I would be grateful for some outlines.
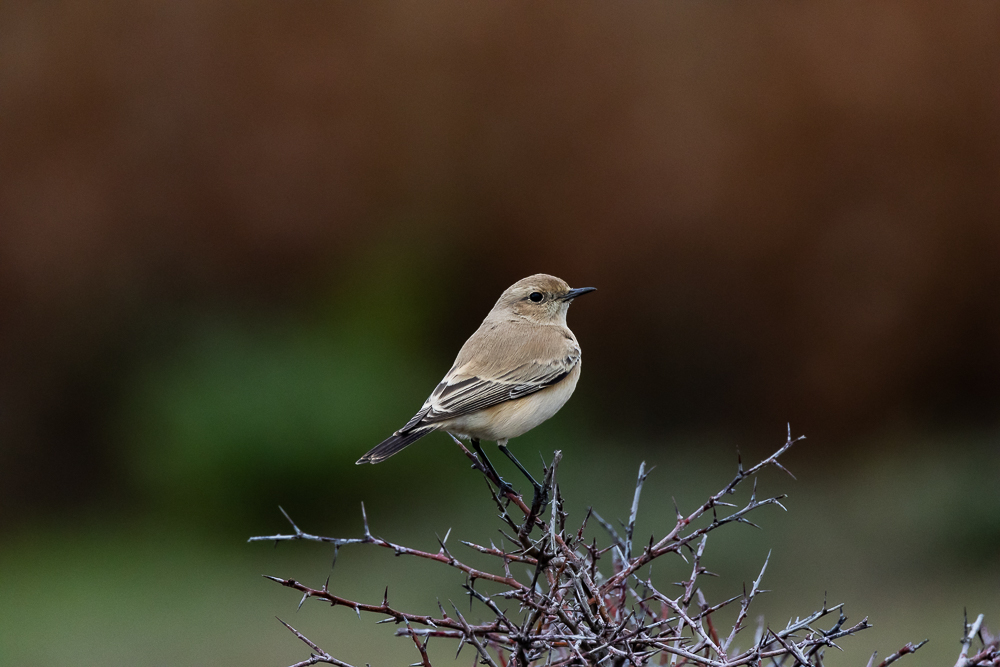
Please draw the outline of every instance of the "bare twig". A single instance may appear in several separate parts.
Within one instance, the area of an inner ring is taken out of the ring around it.
[[[960,655],[955,667],[1000,667],[1000,634],[992,636],[983,625],[984,615],[980,614],[973,624],[969,625],[967,619],[964,621]],[[977,637],[982,645],[982,649],[971,656],[968,655],[973,642]]]
[[[277,620],[303,642],[309,646],[315,653],[308,659],[294,664],[290,667],[305,667],[316,664],[323,663],[331,664],[340,667],[352,667],[352,666],[331,656],[289,624],[278,618]]]
[[[973,640],[978,633],[985,616],[981,613],[970,627],[966,621],[965,630],[961,642],[962,647],[956,667],[963,664],[967,657],[969,649]]]
[[[687,516],[676,510],[676,521],[659,540],[636,541],[635,528],[643,486],[651,470],[641,463],[623,534],[590,509],[576,532],[566,531],[567,519],[562,492],[556,481],[561,451],[545,466],[542,494],[535,493],[530,507],[518,493],[504,489],[494,474],[456,438],[456,443],[486,479],[506,538],[486,546],[466,541],[461,543],[495,563],[488,567],[468,565],[447,546],[451,530],[438,540],[437,552],[414,549],[374,536],[362,504],[363,536],[350,538],[323,537],[303,531],[282,508],[292,532],[253,538],[249,541],[309,541],[332,544],[335,555],[340,548],[364,544],[439,563],[464,573],[466,594],[483,605],[474,609],[486,615],[484,620],[467,619],[455,606],[451,615],[439,604],[439,615],[414,614],[389,604],[387,588],[379,604],[365,603],[334,594],[328,581],[318,588],[288,578],[266,577],[301,594],[299,605],[312,598],[337,606],[382,617],[379,622],[402,624],[395,634],[409,637],[421,658],[416,667],[431,667],[427,642],[432,636],[475,647],[474,661],[494,667],[637,666],[647,664],[657,655],[676,667],[758,667],[766,662],[775,667],[822,667],[823,649],[870,627],[866,619],[847,628],[841,605],[826,606],[788,622],[783,629],[764,631],[763,624],[749,649],[735,649],[735,638],[744,628],[770,559],[770,553],[750,588],[712,604],[705,597],[700,577],[715,576],[703,566],[709,533],[731,523],[754,525],[747,516],[765,506],[781,504],[782,495],[757,498],[757,474],[769,466],[788,471],[778,460],[799,438],[792,439],[790,429],[785,442],[774,454],[745,470],[739,460],[736,477]],[[687,559],[691,574],[679,584],[682,590],[675,598],[657,590],[650,575],[640,579],[638,571],[671,552]],[[971,626],[966,625],[958,667],[1000,667],[995,638],[983,635],[981,617]],[[348,667],[291,627],[285,626],[312,649],[312,656],[294,667],[324,663]],[[740,600],[734,624],[720,635],[711,614]],[[747,500],[739,505],[727,501],[748,478],[754,481]],[[587,534],[587,521],[592,514],[611,539]],[[910,643],[882,662],[883,667],[921,647]],[[479,579],[493,582],[501,591],[491,595],[475,588]],[[838,620],[827,630],[815,629],[817,621],[835,612]],[[984,644],[983,651],[970,655],[970,646],[977,635]],[[543,511],[543,497],[552,499],[548,514]],[[511,506],[521,511],[521,520],[516,518]],[[600,558],[610,549],[613,559]]]
[[[908,643],[894,653],[883,660],[878,667],[886,667],[899,659],[905,655],[913,653],[926,644],[928,640],[926,639],[916,644]]]
[[[624,557],[626,561],[630,560],[632,555],[632,541],[636,519],[637,517],[641,493],[644,481],[652,469],[648,473],[645,469],[645,460],[640,465],[632,504],[626,530],[625,551]]]

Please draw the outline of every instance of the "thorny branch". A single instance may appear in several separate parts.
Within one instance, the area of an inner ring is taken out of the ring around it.
[[[1000,634],[991,635],[983,625],[984,615],[980,614],[970,626],[966,617],[963,627],[963,635],[961,641],[961,651],[955,667],[1000,667]],[[977,638],[980,649],[972,655],[968,655]]]
[[[687,516],[677,510],[675,522],[659,540],[652,536],[644,545],[633,540],[642,486],[650,471],[642,463],[623,536],[591,510],[577,529],[568,529],[556,471],[562,456],[558,450],[544,472],[543,485],[552,502],[548,513],[537,499],[530,507],[517,492],[501,492],[499,482],[459,440],[457,444],[486,478],[503,527],[499,546],[461,542],[469,549],[497,560],[496,568],[482,569],[465,563],[449,551],[446,534],[437,553],[410,548],[373,536],[362,504],[363,535],[355,538],[322,537],[305,532],[282,510],[293,532],[253,538],[249,541],[313,541],[334,545],[334,563],[340,547],[365,544],[392,550],[396,554],[436,561],[463,572],[470,601],[479,601],[478,614],[465,617],[455,605],[452,616],[440,605],[438,615],[413,614],[390,605],[387,588],[379,604],[364,603],[334,594],[329,579],[318,588],[295,580],[270,576],[266,578],[303,594],[298,606],[311,598],[377,616],[400,626],[394,634],[410,638],[419,656],[416,667],[432,667],[426,644],[432,636],[457,641],[459,651],[467,644],[476,652],[476,662],[494,667],[636,666],[650,664],[711,667],[822,667],[826,647],[838,647],[835,641],[871,627],[865,619],[848,628],[841,604],[823,607],[776,630],[762,626],[743,649],[736,645],[755,598],[760,595],[767,559],[749,591],[709,605],[699,585],[700,577],[713,575],[701,565],[710,532],[728,524],[753,524],[746,516],[764,506],[781,504],[782,495],[758,499],[755,478],[764,468],[775,467],[787,472],[778,459],[796,443],[789,430],[785,443],[772,455],[746,470],[739,462],[736,477]],[[997,639],[986,634],[980,617],[972,626],[966,625],[958,667],[1000,667]],[[658,589],[649,575],[640,579],[638,570],[669,553],[689,560],[690,573],[675,596]],[[323,663],[347,667],[288,624],[284,625],[313,651],[310,658],[293,666],[298,667]],[[729,631],[719,634],[712,615],[738,601],[736,620]],[[749,499],[741,506],[726,501],[748,477],[754,480]],[[586,529],[591,513],[611,541],[604,547]],[[493,581],[503,590],[491,596],[475,589],[475,580]],[[877,666],[885,667],[921,645],[908,644]],[[818,624],[834,612],[838,618],[825,630]],[[974,638],[984,646],[969,656]],[[519,520],[510,513],[513,507],[521,514]],[[610,550],[612,559],[600,559]]]

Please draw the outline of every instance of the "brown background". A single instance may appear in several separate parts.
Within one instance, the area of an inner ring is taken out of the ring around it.
[[[881,452],[890,467],[916,450],[947,458],[994,456],[1000,373],[1000,8],[988,2],[565,4],[137,2],[0,2],[0,528],[15,536],[88,521],[149,525],[199,514],[216,488],[215,507],[241,506],[229,529],[244,536],[301,486],[277,478],[317,466],[343,473],[338,499],[353,508],[370,480],[344,467],[416,407],[504,286],[539,270],[600,291],[575,305],[570,320],[586,351],[587,369],[565,420],[552,427],[615,452],[651,446],[663,453],[705,433],[762,453],[789,423],[811,438],[797,461],[819,475],[833,461]],[[1000,563],[1000,524],[990,510],[967,529],[990,572]],[[975,497],[994,508],[999,484],[993,475]],[[413,455],[409,463],[446,485],[431,461]],[[344,419],[323,416],[338,400],[352,408]],[[846,476],[845,493],[865,485]],[[284,440],[303,443],[292,457]]]

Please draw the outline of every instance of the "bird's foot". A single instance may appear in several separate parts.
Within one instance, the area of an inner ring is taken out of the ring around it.
[[[539,484],[526,468],[517,460],[505,445],[499,444],[499,448],[515,465],[532,485],[534,492],[532,507],[537,509],[536,513],[541,511],[547,505],[549,500],[547,487]]]
[[[481,471],[486,473],[487,480],[497,486],[499,496],[507,495],[509,493],[514,495],[518,495],[514,488],[494,471],[485,472],[475,465],[471,465],[472,469]],[[495,479],[491,477],[490,472],[495,475]]]
[[[503,479],[481,449],[478,439],[472,439],[471,441],[481,465],[481,470],[490,480],[490,477],[494,478],[500,495],[504,496],[510,494],[517,495],[512,486]]]
[[[507,495],[509,494],[518,495],[512,486],[501,477],[497,476],[498,484],[498,490],[500,495]]]
[[[533,490],[532,509],[537,508],[536,513],[541,513],[549,503],[548,488],[538,483],[534,483]]]

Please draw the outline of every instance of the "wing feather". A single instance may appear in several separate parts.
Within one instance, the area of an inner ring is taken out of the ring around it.
[[[569,374],[579,361],[579,355],[565,357],[549,363],[534,361],[516,368],[499,378],[491,380],[477,377],[465,377],[436,390],[431,396],[419,414],[406,426],[413,428],[421,424],[430,424],[473,413],[509,401],[525,397],[559,382]]]
[[[418,411],[397,433],[404,434],[415,429],[479,411],[513,400],[525,397],[555,384],[565,378],[580,361],[580,348],[568,330],[548,328],[525,340],[523,334],[503,330],[516,324],[508,323],[494,324],[487,320],[461,350],[455,364]],[[482,356],[483,347],[492,348],[492,353]]]

